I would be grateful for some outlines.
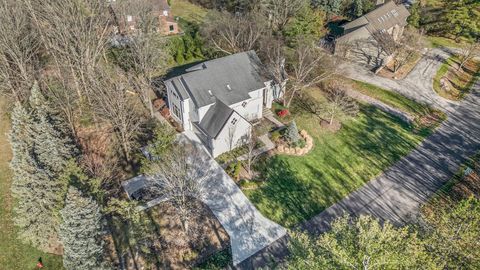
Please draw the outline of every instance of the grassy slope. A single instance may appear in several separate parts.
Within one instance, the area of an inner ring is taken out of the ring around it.
[[[298,126],[306,130],[314,137],[315,147],[308,155],[301,157],[278,155],[266,161],[259,170],[265,172],[264,177],[266,181],[257,189],[244,191],[251,200],[266,216],[283,225],[290,227],[319,213],[329,206],[340,200],[379,174],[396,161],[411,151],[424,137],[413,134],[412,129],[399,120],[370,106],[363,106],[357,118],[345,121],[342,128],[338,133],[333,134],[324,130],[320,127],[318,119],[306,113],[295,116]]]
[[[436,92],[441,96],[448,99],[457,100],[462,99],[466,93],[468,93],[470,89],[475,81],[480,75],[480,61],[469,60],[463,69],[467,70],[466,72],[458,71],[453,66],[458,65],[459,61],[457,56],[452,56],[446,60],[446,62],[441,65],[434,78],[433,83],[433,87]],[[450,73],[448,77],[455,89],[451,89],[450,94],[442,90],[440,80],[448,73]]]
[[[172,13],[174,16],[178,16],[187,21],[197,23],[202,23],[204,18],[209,10],[207,10],[197,5],[195,5],[191,3],[186,0],[171,0],[171,7]]]
[[[9,129],[9,121],[3,110],[5,107],[4,101],[0,99],[0,269],[13,270],[24,270],[34,269],[39,257],[41,257],[45,266],[43,269],[50,269],[55,270],[62,269],[62,257],[43,253],[32,247],[21,243],[16,237],[16,230],[12,221],[12,206],[13,200],[10,193],[10,188],[12,175],[8,165],[11,158],[11,150],[7,140],[6,134]]]

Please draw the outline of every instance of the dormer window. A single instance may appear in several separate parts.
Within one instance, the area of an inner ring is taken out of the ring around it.
[[[236,124],[238,120],[235,118],[233,118],[231,122],[232,125],[235,125]]]
[[[243,107],[245,108],[248,103],[245,101],[241,104],[242,106]]]

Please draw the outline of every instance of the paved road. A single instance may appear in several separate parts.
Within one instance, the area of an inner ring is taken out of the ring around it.
[[[388,82],[380,79],[381,86],[403,93],[416,99],[430,103],[447,111],[448,119],[415,150],[387,170],[381,175],[350,195],[300,226],[304,230],[314,234],[322,233],[328,230],[332,220],[346,213],[355,216],[366,214],[374,216],[382,220],[387,220],[398,225],[406,223],[418,214],[420,205],[426,201],[435,191],[449,180],[467,158],[476,153],[480,147],[480,81],[476,84],[471,94],[467,96],[465,100],[457,104],[440,99],[427,91],[428,84],[421,80],[431,80],[433,74],[438,65],[435,61],[431,63],[427,60],[422,62],[415,68],[417,72],[424,69],[424,73],[416,75],[412,74],[403,82]],[[286,239],[284,238],[248,259],[240,265],[242,269],[258,268],[267,265],[274,259],[281,258],[286,255]],[[371,74],[365,76],[361,75],[359,79],[378,84],[377,79]]]
[[[371,72],[358,64],[350,63],[344,63],[340,65],[339,69],[342,74],[353,79],[362,81],[380,86],[380,87],[394,91],[420,102],[425,103],[446,111],[451,111],[459,104],[443,98],[437,95],[432,88],[433,78],[444,59],[448,58],[451,54],[447,51],[439,49],[433,49],[426,54],[426,55],[404,79],[400,80],[393,80],[375,75]]]

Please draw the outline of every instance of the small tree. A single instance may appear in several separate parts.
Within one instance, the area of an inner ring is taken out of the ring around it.
[[[457,70],[458,70],[462,69],[467,62],[476,57],[480,57],[480,41],[475,41],[477,42],[467,43],[461,46],[459,53],[459,56],[460,64]]]
[[[248,133],[247,140],[247,164],[246,168],[248,173],[251,178],[252,176],[252,165],[255,160],[259,155],[255,151],[258,141],[258,137],[257,137],[255,132],[253,129]]]
[[[158,187],[159,195],[162,196],[172,204],[176,209],[182,223],[182,226],[185,232],[189,232],[188,222],[193,216],[198,214],[197,200],[201,199],[207,193],[203,188],[203,183],[210,172],[209,170],[210,166],[208,158],[200,147],[186,142],[177,142],[166,155],[162,155],[157,162],[152,162],[146,169],[146,174],[150,176]]]
[[[328,121],[331,126],[335,119],[344,115],[356,115],[359,109],[358,105],[352,98],[348,96],[347,92],[343,86],[338,84],[332,84],[327,91],[327,99],[328,101],[325,107],[325,114]]]
[[[418,29],[420,26],[420,2],[422,1],[415,1],[411,7],[410,10],[410,15],[407,20],[410,25]]]
[[[297,126],[295,121],[293,120],[289,125],[286,130],[285,135],[290,144],[294,145],[297,144],[300,139],[301,139],[299,133]]]
[[[64,266],[68,269],[90,270],[91,269],[104,269],[103,264],[103,246],[101,230],[101,217],[100,209],[96,202],[88,197],[84,197],[82,193],[72,185],[68,191],[66,199],[65,206],[61,211],[61,215],[63,219],[63,223],[60,229],[61,238],[64,245],[64,251],[63,260]]]

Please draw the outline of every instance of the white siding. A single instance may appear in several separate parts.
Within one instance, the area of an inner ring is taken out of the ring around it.
[[[258,119],[262,117],[263,103],[263,87],[262,89],[256,90],[249,93],[251,99],[238,103],[229,106],[243,117],[248,120],[254,120]],[[245,101],[245,108],[243,105]]]
[[[213,138],[211,148],[213,157],[216,157],[222,153],[230,151],[230,145],[233,149],[242,145],[245,144],[246,140],[251,129],[250,123],[248,122],[237,113],[233,113],[231,117],[228,120],[216,139]],[[232,124],[232,119],[237,119],[236,123]]]

